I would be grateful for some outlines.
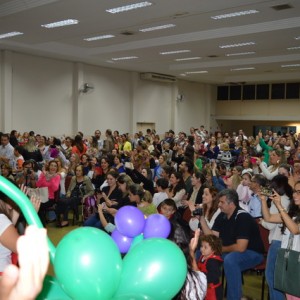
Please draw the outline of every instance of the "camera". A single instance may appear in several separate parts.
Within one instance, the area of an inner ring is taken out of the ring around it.
[[[31,175],[32,174],[32,170],[31,169],[27,169],[26,172],[27,175]]]
[[[261,190],[261,194],[266,196],[269,197],[273,195],[273,190],[270,188],[266,187],[262,187]]]
[[[192,213],[193,216],[202,216],[203,214],[203,209],[201,208],[196,208]]]

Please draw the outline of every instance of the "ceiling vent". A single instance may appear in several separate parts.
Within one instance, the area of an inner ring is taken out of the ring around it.
[[[174,76],[157,73],[154,73],[148,72],[146,73],[140,73],[140,78],[143,80],[148,80],[161,82],[168,83],[173,83],[177,81],[176,77]]]
[[[282,5],[277,5],[270,7],[277,11],[279,11],[287,9],[294,8],[289,4],[280,4]]]
[[[129,36],[134,35],[134,32],[132,31],[124,31],[119,33],[122,35]]]

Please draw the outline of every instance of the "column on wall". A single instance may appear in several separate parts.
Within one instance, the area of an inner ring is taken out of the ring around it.
[[[1,117],[0,130],[4,132],[10,132],[12,127],[12,76],[13,72],[12,67],[12,52],[6,50],[1,52],[1,77],[0,82],[1,92],[0,96],[1,102],[0,106],[1,110]]]

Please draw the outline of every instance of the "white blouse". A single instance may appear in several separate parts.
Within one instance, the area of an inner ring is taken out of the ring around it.
[[[5,247],[0,243],[0,272],[4,272],[3,271],[7,265],[11,264],[11,251]],[[12,223],[4,214],[0,214],[0,237]]]

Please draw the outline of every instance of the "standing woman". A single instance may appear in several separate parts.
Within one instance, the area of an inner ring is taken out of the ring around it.
[[[58,224],[59,227],[65,227],[69,225],[68,218],[68,213],[70,208],[73,208],[77,219],[79,218],[78,211],[78,206],[80,202],[84,202],[85,198],[89,197],[94,195],[94,189],[92,184],[90,178],[83,173],[83,165],[78,165],[75,170],[75,176],[72,177],[65,199],[60,199],[57,204],[57,215],[59,219]],[[64,219],[60,222],[61,215]]]
[[[266,167],[264,163],[259,160],[261,159],[257,158],[255,159],[257,160],[256,162],[259,166],[263,174],[268,180],[272,180],[278,173],[279,166],[284,163],[286,163],[286,158],[283,151],[280,149],[276,149],[271,152],[269,160],[269,167]]]
[[[83,154],[85,154],[87,150],[87,146],[84,144],[83,139],[81,135],[76,135],[74,139],[74,144],[72,148],[72,153],[76,153],[80,158]]]
[[[36,141],[34,137],[30,137],[29,136],[28,141],[24,146],[23,156],[25,161],[31,159],[37,162],[39,162],[43,161],[43,158],[41,153],[39,149],[36,145]]]
[[[267,199],[265,196],[261,196],[262,204],[262,209],[264,220],[271,223],[279,224],[283,224],[281,231],[283,233],[282,237],[281,248],[287,248],[289,240],[290,235],[294,235],[292,249],[300,253],[300,189],[300,180],[295,184],[293,192],[293,196],[290,202],[288,210],[284,207],[281,195],[275,191],[273,195],[270,198],[274,204],[278,212],[271,213],[268,209],[267,204]],[[300,298],[286,294],[286,299],[291,300],[300,299]]]
[[[63,165],[63,160],[59,157],[58,157],[53,161],[57,162],[58,166],[58,173],[60,176],[60,198],[65,198],[66,194],[65,181],[66,183],[67,170]]]
[[[183,201],[186,194],[186,187],[181,172],[173,172],[170,177],[170,187],[168,191],[167,189],[168,198],[170,198],[174,200],[175,202],[177,207],[183,206],[181,205],[183,204],[182,201]]]
[[[48,189],[48,195],[49,201],[42,203],[41,204],[38,214],[44,226],[46,225],[46,216],[47,208],[52,207],[55,201],[55,192],[58,191],[60,183],[60,176],[58,173],[58,163],[55,161],[51,161],[46,168],[46,170],[41,173],[36,183],[36,186],[40,188],[43,187],[47,187]]]
[[[80,158],[78,154],[76,153],[72,153],[70,157],[70,164],[68,170],[68,175],[74,176],[75,174],[75,170],[77,166],[78,166],[80,162]]]
[[[260,197],[262,204],[262,211],[263,217],[262,226],[269,230],[269,239],[270,247],[268,252],[266,268],[265,274],[266,278],[269,288],[270,299],[283,300],[285,299],[284,294],[278,290],[274,289],[274,275],[276,258],[278,250],[281,246],[282,241],[283,237],[282,232],[282,221],[273,223],[268,217],[271,215],[278,214],[279,211],[274,200],[271,205],[270,209],[266,209],[266,197],[262,195]],[[274,194],[280,196],[280,206],[285,209],[289,207],[293,197],[293,191],[292,187],[288,183],[288,178],[283,175],[276,175],[272,180],[270,186],[275,192]],[[270,197],[271,199],[274,197]]]

